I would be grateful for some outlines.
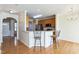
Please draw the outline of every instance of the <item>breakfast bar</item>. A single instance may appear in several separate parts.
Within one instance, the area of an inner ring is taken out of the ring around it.
[[[49,46],[53,43],[52,40],[53,38],[50,37],[53,35],[53,31],[41,31],[41,46],[45,47],[45,48]],[[34,35],[33,31],[29,31],[29,46],[30,48],[34,46],[34,42],[35,38],[34,40]],[[38,40],[36,45],[39,46],[39,42]]]

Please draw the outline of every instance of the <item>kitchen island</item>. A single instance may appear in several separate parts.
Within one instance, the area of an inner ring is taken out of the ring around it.
[[[53,31],[41,31],[41,46],[46,47],[44,48],[51,46],[49,45],[53,44],[52,39],[54,39],[50,37],[53,35]],[[34,46],[34,40],[35,42],[34,35],[33,31],[28,31],[29,33],[29,46],[30,48]],[[40,46],[40,44],[39,39],[36,44],[36,46]]]

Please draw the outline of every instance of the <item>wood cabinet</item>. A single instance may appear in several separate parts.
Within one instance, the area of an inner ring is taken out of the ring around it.
[[[29,23],[29,16],[26,16],[26,28],[28,31]]]
[[[45,19],[39,20],[38,24],[42,24],[45,28],[46,24],[48,24],[52,24],[50,25],[55,26],[55,18],[48,18],[50,19]]]

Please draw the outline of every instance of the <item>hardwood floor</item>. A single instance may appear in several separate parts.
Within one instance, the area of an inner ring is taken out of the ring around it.
[[[40,47],[37,47],[35,49],[32,47],[33,48],[29,48],[22,43],[23,42],[18,41],[16,46],[15,43],[15,42],[13,38],[7,37],[5,38],[4,39],[4,40],[2,44],[1,51],[2,54],[79,54],[79,44],[77,43],[70,42],[68,41],[60,40],[59,43],[59,47],[57,48],[53,47],[53,45],[47,48],[44,48],[42,46],[40,50]]]
[[[18,52],[15,50],[17,50],[15,45],[14,44],[14,38],[10,37],[4,37],[3,42],[1,48],[1,53],[5,53],[3,54],[7,53],[10,54],[8,53],[13,53],[11,54]]]

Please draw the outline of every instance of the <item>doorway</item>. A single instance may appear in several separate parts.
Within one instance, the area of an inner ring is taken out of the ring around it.
[[[8,39],[15,41],[16,44],[17,38],[17,33],[18,35],[17,30],[17,20],[11,17],[7,17],[3,19],[3,26],[2,24],[3,28],[2,27],[3,31],[2,34],[3,32],[3,42],[5,39],[5,42],[7,38]]]
[[[2,48],[2,53],[7,53],[5,52],[12,50],[13,48],[15,53],[16,51],[16,49],[14,49],[17,45],[17,36],[18,32],[17,30],[18,28],[17,27],[18,23],[17,25],[17,20],[11,17],[7,17],[3,19],[3,21],[2,25],[3,23],[2,27],[3,33],[2,31],[3,35],[3,39]],[[9,47],[11,48],[6,48]]]
[[[3,19],[3,37],[9,36],[12,37],[17,37],[17,23],[16,19],[15,19],[11,17],[6,17],[8,18]]]

